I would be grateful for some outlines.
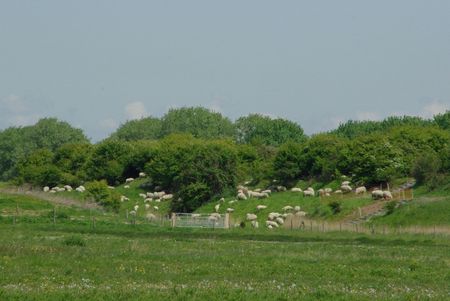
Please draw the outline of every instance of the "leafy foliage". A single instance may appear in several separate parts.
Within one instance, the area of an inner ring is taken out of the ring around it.
[[[279,118],[273,119],[269,117],[258,114],[251,114],[247,116],[239,118],[235,123],[237,134],[236,142],[243,143],[254,143],[278,146],[289,141],[296,142],[302,142],[306,140],[303,130],[298,124],[288,120]]]
[[[300,164],[302,159],[302,147],[300,144],[289,142],[280,146],[280,147],[274,159],[273,168],[275,177],[283,184],[289,185],[299,178],[302,173],[300,168]]]
[[[171,109],[166,113],[162,119],[161,130],[161,136],[163,137],[175,133],[188,133],[197,138],[213,139],[218,138],[233,137],[234,133],[234,127],[231,121],[227,118],[216,112],[213,112],[205,108],[199,107],[183,107],[185,108]]]
[[[140,119],[128,121],[120,126],[111,136],[111,138],[116,139],[127,141],[144,140],[149,140],[156,139],[160,138],[161,134],[161,129],[162,123],[159,118],[149,117]]]
[[[109,189],[106,180],[100,181],[94,181],[86,183],[85,187],[88,195],[95,199],[93,200],[101,205],[116,211],[120,208],[120,195],[113,190]]]

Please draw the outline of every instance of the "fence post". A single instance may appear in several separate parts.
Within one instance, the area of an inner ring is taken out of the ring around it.
[[[171,214],[171,219],[172,227],[173,229],[176,225],[176,214],[174,213]]]
[[[225,229],[229,229],[230,214],[229,213],[225,213],[224,226]]]
[[[339,223],[339,231],[342,232],[342,223]]]

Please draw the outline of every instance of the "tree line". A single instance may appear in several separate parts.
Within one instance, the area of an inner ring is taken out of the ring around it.
[[[413,117],[391,117],[381,121],[348,122],[339,126],[336,130],[307,137],[300,125],[288,120],[253,114],[238,119],[234,122],[218,113],[202,108],[181,108],[171,110],[161,118],[149,117],[124,123],[108,138],[95,144],[91,143],[82,131],[65,122],[52,118],[42,119],[33,126],[8,128],[0,132],[0,178],[4,181],[13,181],[18,184],[27,183],[38,186],[53,186],[63,184],[75,186],[83,184],[94,187],[121,184],[127,177],[135,177],[141,172],[146,172],[149,188],[166,190],[176,194],[171,208],[175,211],[191,211],[218,195],[233,193],[237,183],[248,181],[269,187],[274,181],[290,187],[299,180],[327,182],[340,179],[342,175],[351,176],[354,182],[369,185],[389,182],[398,177],[415,177],[419,183],[426,184],[431,189],[449,184],[450,158],[450,112],[436,116],[429,120]]]

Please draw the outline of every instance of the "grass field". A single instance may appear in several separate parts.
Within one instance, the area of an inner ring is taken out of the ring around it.
[[[134,224],[124,218],[124,213],[136,204],[143,206],[138,181],[129,189],[115,188],[130,198],[117,214],[96,208],[88,208],[41,199],[28,195],[0,194],[0,300],[450,300],[450,239],[448,235],[390,234],[383,235],[342,232],[292,231],[280,229],[273,231],[252,228],[226,230],[169,228],[147,223],[142,217]],[[342,212],[336,215],[330,213],[327,199],[304,198],[294,192],[275,193],[270,199],[244,201],[228,206],[229,198],[221,206],[221,213],[229,207],[236,208],[235,219],[243,219],[246,212],[255,212],[256,204],[266,204],[269,208],[257,214],[262,222],[270,211],[280,211],[284,205],[299,205],[315,219],[333,221],[341,219],[358,207],[370,203],[371,199],[360,197],[342,199]],[[407,205],[396,209],[393,214],[375,219],[374,224],[399,225],[449,225],[449,196],[445,193],[428,194],[419,190],[416,199]],[[216,201],[200,208],[198,212],[211,213]],[[157,204],[164,213],[168,208],[168,202]],[[84,196],[77,194],[73,199],[85,204]],[[68,198],[74,192],[59,194]],[[94,228],[93,217],[97,220]]]
[[[11,300],[227,300],[444,300],[450,298],[450,243],[446,238],[419,236],[374,236],[370,237],[352,234],[332,233],[319,234],[291,232],[276,232],[241,230],[204,230],[166,229],[138,226],[134,229],[99,225],[95,231],[86,226],[73,226],[61,224],[55,226],[22,224],[14,226],[1,224],[0,251],[0,300]]]

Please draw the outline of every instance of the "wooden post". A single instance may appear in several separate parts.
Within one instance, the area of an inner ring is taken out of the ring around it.
[[[225,229],[229,229],[230,227],[229,228],[230,215],[229,213],[225,213],[224,226]]]
[[[339,223],[339,231],[342,232],[342,223]]]
[[[172,227],[173,229],[176,225],[176,214],[174,213],[172,213],[171,218]]]

